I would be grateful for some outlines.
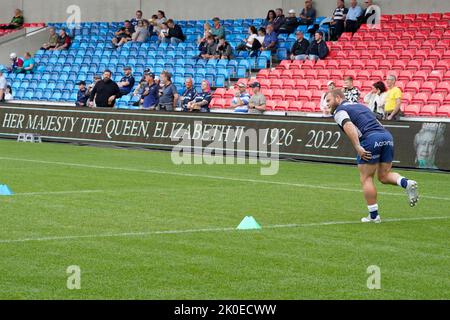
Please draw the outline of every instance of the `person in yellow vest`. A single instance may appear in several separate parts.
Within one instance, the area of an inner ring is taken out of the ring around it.
[[[396,80],[396,76],[393,75],[389,75],[386,80],[387,86],[388,86],[388,90],[386,98],[386,103],[384,108],[385,114],[385,120],[399,120],[401,113],[401,105],[402,93],[401,89],[395,86]]]

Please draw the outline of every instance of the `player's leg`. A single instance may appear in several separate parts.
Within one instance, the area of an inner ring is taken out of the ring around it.
[[[417,203],[419,198],[418,191],[418,186],[416,181],[407,179],[399,174],[392,171],[392,163],[390,162],[388,163],[384,162],[379,164],[378,173],[378,178],[381,183],[386,184],[397,185],[405,189],[409,200],[410,206],[415,206]]]
[[[374,182],[374,177],[377,170],[378,166],[377,164],[359,164],[358,166],[360,173],[360,180],[364,195],[366,201],[368,206],[369,216],[361,219],[362,222],[374,222],[378,223],[382,221],[378,213],[377,196],[377,191]]]

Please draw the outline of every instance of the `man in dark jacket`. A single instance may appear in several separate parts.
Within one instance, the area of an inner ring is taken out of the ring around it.
[[[291,49],[291,54],[290,56],[291,60],[303,60],[302,58],[306,53],[308,49],[310,44],[309,41],[304,38],[304,36],[303,32],[297,30],[296,35],[297,40],[296,41],[293,45]]]
[[[312,42],[307,50],[305,55],[299,60],[309,60],[316,61],[320,59],[324,59],[328,54],[329,50],[326,44],[323,40],[323,35],[321,31],[317,31],[315,34],[315,40],[313,41]]]
[[[279,32],[280,27],[284,24],[285,20],[285,17],[283,13],[283,9],[279,8],[275,10],[276,12],[276,16],[272,23],[274,31],[277,33]]]
[[[94,99],[97,107],[106,107],[113,108],[115,103],[116,98],[120,96],[120,91],[119,87],[116,82],[111,79],[113,73],[109,70],[105,70],[103,74],[103,79],[97,82],[92,91],[89,100],[89,106],[93,108],[93,103]]]
[[[185,41],[185,37],[183,33],[182,28],[171,19],[170,18],[167,22],[168,30],[168,35],[163,38],[162,38],[161,42],[167,43],[171,43],[173,45],[177,45],[182,42]]]
[[[287,18],[285,18],[285,20],[283,24],[281,26],[278,32],[278,33],[283,34],[290,34],[294,32],[298,26],[299,24],[299,22],[296,16],[295,10],[291,9]]]

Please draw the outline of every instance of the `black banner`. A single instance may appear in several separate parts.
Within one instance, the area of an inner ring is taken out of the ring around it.
[[[223,114],[161,113],[136,110],[121,110],[4,105],[0,107],[0,137],[16,138],[19,133],[32,133],[40,135],[43,141],[54,141],[125,146],[135,146],[171,150],[176,146],[190,144],[195,151],[238,151],[250,154],[263,151],[278,152],[281,158],[286,158],[343,163],[355,163],[355,151],[346,137],[332,119],[316,118]],[[450,170],[450,126],[446,122],[385,122],[385,127],[394,135],[396,155],[394,163],[396,167]]]

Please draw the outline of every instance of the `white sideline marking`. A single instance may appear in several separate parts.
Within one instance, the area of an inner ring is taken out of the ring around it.
[[[93,165],[50,161],[16,158],[0,157],[0,160],[20,161],[47,164],[66,166],[85,168],[109,170],[114,170],[132,172],[137,172],[154,174],[171,175],[177,176],[201,178],[219,180],[223,180],[243,182],[267,184],[288,186],[304,188],[338,191],[362,193],[363,190],[338,187],[303,184],[284,182],[254,179],[217,176],[184,173],[161,171],[157,170],[114,167]],[[450,201],[450,197],[443,197],[424,195],[420,195],[420,199],[429,199],[446,201]],[[399,196],[404,197],[405,193],[378,192],[378,194],[389,196]]]
[[[123,237],[132,237],[156,235],[179,234],[207,233],[212,232],[229,232],[234,231],[238,232],[236,228],[229,227],[227,228],[209,228],[197,229],[175,230],[141,232],[115,233],[108,234],[86,235],[58,236],[33,238],[11,239],[0,239],[0,244],[31,242],[70,240],[100,238]],[[362,224],[361,222],[354,220],[356,221],[334,221],[317,223],[297,224],[275,225],[263,226],[262,229],[298,228],[307,227],[315,227],[335,225],[341,225]],[[420,221],[426,221],[450,219],[450,215],[445,217],[428,217],[408,218],[384,219],[382,223],[397,222]],[[238,231],[241,232],[246,232],[244,231]]]

